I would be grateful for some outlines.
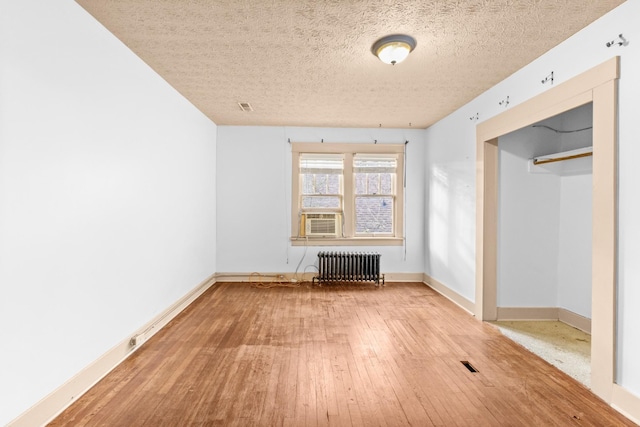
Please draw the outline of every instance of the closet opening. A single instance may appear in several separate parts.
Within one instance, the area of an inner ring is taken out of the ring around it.
[[[617,268],[616,220],[617,214],[617,91],[620,68],[620,57],[614,57],[601,64],[481,123],[476,126],[476,281],[475,314],[479,320],[489,321],[498,320],[498,295],[499,189],[499,139],[512,132],[538,123],[587,104],[591,104],[593,123],[592,135],[593,141],[592,170],[591,239],[592,243],[591,256],[591,390],[606,402],[611,402],[616,384],[616,328],[617,306],[616,298]]]
[[[498,240],[497,263],[497,325],[503,333],[590,388],[591,324],[592,221],[593,149],[593,104],[589,103],[509,133],[498,138]]]

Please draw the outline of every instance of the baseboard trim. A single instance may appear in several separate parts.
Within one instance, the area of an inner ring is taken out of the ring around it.
[[[385,273],[385,281],[388,282],[408,282],[406,283],[416,282],[420,283],[423,282],[423,273]]]
[[[539,320],[557,320],[590,334],[591,332],[591,320],[585,317],[563,308],[555,307],[497,307],[497,321],[516,321]]]
[[[476,303],[472,302],[435,279],[426,274],[423,274],[422,282],[460,307],[474,316],[475,308],[475,304]]]
[[[566,324],[576,328],[586,333],[591,334],[591,319],[590,319],[578,314],[563,308],[558,308],[558,320]]]
[[[612,391],[612,400],[611,405],[612,407],[635,423],[640,425],[640,396],[636,395],[619,385],[614,383]]]
[[[311,281],[315,274],[313,273],[300,273],[296,274],[292,273],[284,273],[272,272],[266,273],[254,272],[250,273],[242,272],[220,272],[215,274],[216,281],[221,282],[242,283],[240,282],[254,283],[262,283],[283,281],[290,282],[294,280],[300,282],[304,282]]]
[[[277,272],[263,273],[255,272],[251,273],[241,272],[220,272],[214,276],[218,282],[275,282],[281,281],[290,282],[294,279],[299,282],[311,282],[318,274],[314,272],[300,273],[296,274],[289,272]],[[423,282],[423,273],[383,273],[385,282]]]
[[[501,321],[524,320],[559,320],[558,307],[497,307],[497,320]]]
[[[211,275],[192,290],[142,327],[131,336],[137,338],[136,345],[131,345],[131,338],[126,338],[78,373],[65,383],[9,423],[7,427],[23,427],[43,426],[50,422],[141,346],[147,340],[161,329],[215,283],[215,275]]]

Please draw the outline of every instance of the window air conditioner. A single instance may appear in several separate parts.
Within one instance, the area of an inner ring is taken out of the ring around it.
[[[311,236],[338,237],[340,230],[340,214],[336,213],[304,213],[304,230],[306,236]]]

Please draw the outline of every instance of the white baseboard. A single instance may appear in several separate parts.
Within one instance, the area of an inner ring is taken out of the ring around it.
[[[429,286],[437,292],[445,297],[468,312],[473,315],[475,310],[475,304],[476,303],[472,302],[456,292],[452,290],[440,282],[426,274],[423,274],[422,282]]]
[[[632,393],[614,382],[612,392],[612,399],[611,406],[635,423],[640,425],[640,397]]]
[[[147,340],[156,333],[215,283],[215,275],[211,275],[187,294],[169,307],[129,337],[120,342],[65,383],[9,423],[6,427],[26,427],[43,426],[51,421],[135,351]],[[136,346],[131,346],[131,337],[138,337]]]
[[[220,272],[215,275],[217,282],[276,282],[280,280],[290,282],[293,278],[297,281],[311,282],[317,274],[316,272],[298,273],[297,275],[290,272],[253,273],[231,272]],[[385,282],[423,282],[423,273],[383,273]]]
[[[497,307],[497,320],[502,321],[551,320],[558,320],[571,326],[590,334],[591,332],[591,321],[592,320],[563,308],[553,307]]]

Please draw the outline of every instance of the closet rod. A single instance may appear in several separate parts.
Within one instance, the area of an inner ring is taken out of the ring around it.
[[[594,152],[584,152],[586,153],[582,153],[571,155],[556,158],[540,159],[533,159],[533,164],[535,165],[539,165],[549,163],[562,161],[572,159],[585,157],[592,156]]]

